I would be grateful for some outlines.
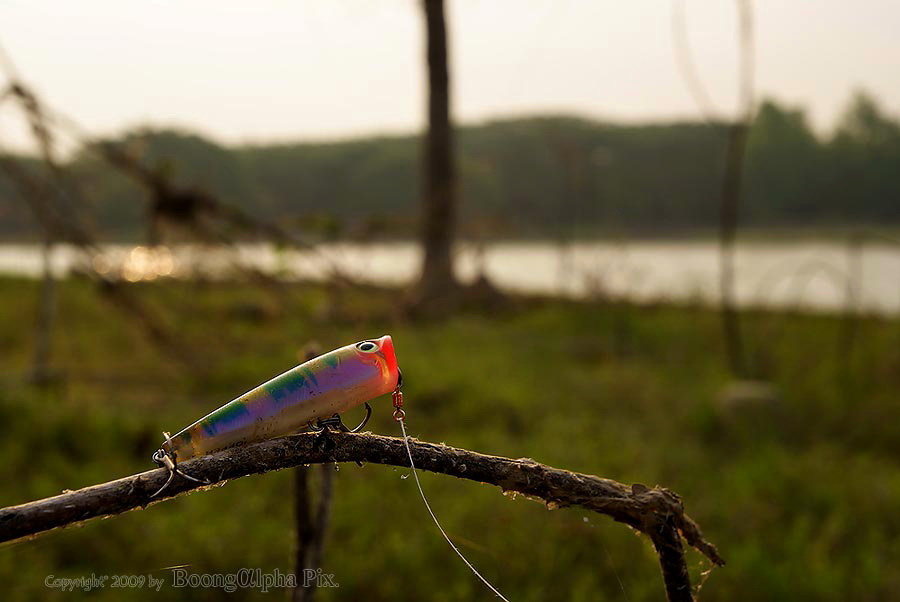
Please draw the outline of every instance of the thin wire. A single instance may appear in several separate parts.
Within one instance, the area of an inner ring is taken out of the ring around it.
[[[425,506],[434,522],[447,542],[456,553],[477,577],[497,596],[505,602],[510,601],[502,594],[489,582],[485,579],[465,557],[449,537],[440,524],[425,495],[419,480],[414,464],[405,427],[405,420],[400,417],[399,421],[403,434],[403,439],[409,458],[413,476]]]

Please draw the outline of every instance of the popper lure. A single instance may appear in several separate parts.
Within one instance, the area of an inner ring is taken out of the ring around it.
[[[205,482],[185,474],[177,468],[177,462],[242,444],[255,442],[289,434],[305,428],[321,430],[331,426],[350,432],[358,431],[365,426],[371,414],[370,400],[387,393],[392,393],[393,417],[400,424],[410,465],[417,487],[428,512],[445,540],[475,575],[504,602],[509,602],[465,557],[443,529],[426,498],[416,471],[406,429],[401,387],[402,379],[398,366],[391,337],[386,335],[378,339],[366,340],[337,349],[308,361],[257,387],[219,408],[173,436],[163,432],[165,441],[153,455],[153,460],[170,471],[167,481],[154,497],[167,488],[177,474],[197,482]],[[361,404],[365,404],[367,415],[357,427],[350,429],[343,424],[339,414]]]
[[[366,340],[339,348],[310,360],[278,376],[231,401],[172,436],[164,432],[165,441],[151,458],[159,465],[169,469],[169,478],[155,496],[167,488],[177,474],[194,481],[202,482],[178,470],[177,462],[204,455],[237,445],[256,442],[293,433],[305,428],[319,430],[331,426],[354,433],[364,427],[371,414],[370,400],[387,393],[399,392],[401,378],[391,337],[385,334],[382,338]],[[350,429],[343,424],[339,414],[364,403],[367,415],[357,427]]]

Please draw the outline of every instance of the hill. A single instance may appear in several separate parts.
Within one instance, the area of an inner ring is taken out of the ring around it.
[[[677,234],[715,227],[727,124],[688,122],[629,125],[595,121],[569,116],[544,116],[494,121],[459,128],[459,158],[462,181],[462,233],[469,236],[518,237],[591,236],[602,233]],[[420,142],[417,136],[375,137],[331,143],[303,143],[226,147],[192,132],[143,128],[125,133],[116,140],[131,149],[145,165],[165,170],[177,182],[201,187],[255,214],[323,238],[414,236],[418,207]],[[830,136],[818,136],[810,129],[803,111],[771,101],[761,103],[751,130],[747,155],[743,225],[760,227],[874,225],[897,225],[900,215],[900,122],[884,113],[872,98],[858,93]],[[128,177],[116,172],[94,154],[83,150],[72,157],[68,165],[90,200],[99,231],[115,239],[134,239],[143,236],[144,194]],[[0,237],[22,239],[35,230],[28,213],[8,181],[0,174]]]

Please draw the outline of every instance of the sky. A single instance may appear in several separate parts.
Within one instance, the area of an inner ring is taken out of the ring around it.
[[[129,0],[0,0],[0,42],[24,79],[51,106],[74,119],[88,132],[106,136],[142,124],[190,128],[225,143],[339,139],[377,133],[414,132],[425,124],[424,24],[419,3],[412,0]],[[736,110],[738,59],[736,2],[719,0],[447,0],[454,119],[465,124],[496,117],[563,112],[629,122],[699,117],[700,112],[676,64],[673,37],[673,5],[683,2],[687,35],[699,74],[718,113],[729,116]],[[811,124],[826,133],[858,88],[872,93],[889,113],[900,114],[900,3],[896,0],[754,0],[756,94],[806,108]],[[0,141],[5,147],[25,148],[27,137],[19,115],[6,103],[0,106]]]

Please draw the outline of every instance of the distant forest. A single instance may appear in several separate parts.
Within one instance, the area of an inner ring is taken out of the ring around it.
[[[492,121],[458,128],[458,159],[462,182],[461,235],[490,238],[592,236],[614,233],[664,235],[708,231],[716,226],[727,125],[691,122],[627,125],[563,116],[550,116]],[[187,131],[138,129],[115,140],[147,166],[163,170],[175,183],[201,188],[257,216],[321,239],[361,239],[414,236],[418,217],[420,137],[413,135],[369,138],[331,143],[302,143],[226,147]],[[885,113],[871,97],[857,93],[829,136],[816,136],[802,111],[770,100],[760,105],[749,136],[741,224],[754,227],[900,225],[900,124],[895,116]],[[131,179],[112,168],[97,154],[82,148],[65,166],[92,206],[87,212],[103,240],[141,240],[146,233],[145,194]],[[0,234],[5,240],[38,238],[36,224],[9,181],[0,178]],[[36,159],[21,159],[34,169],[41,169]]]

